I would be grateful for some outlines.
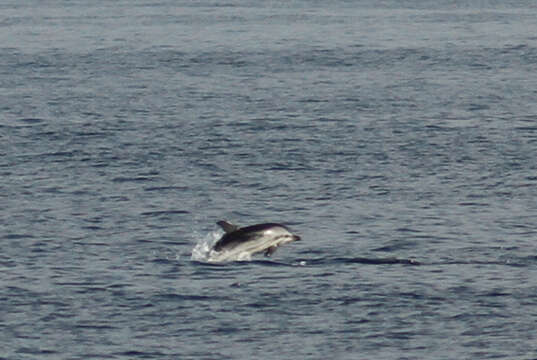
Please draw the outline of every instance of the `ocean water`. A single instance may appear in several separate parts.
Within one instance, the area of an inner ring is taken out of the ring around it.
[[[537,8],[533,1],[260,1],[256,0],[200,1],[21,1],[6,0],[0,8],[0,359],[537,359]],[[195,253],[223,235],[215,223],[222,218],[243,225],[267,222],[283,222],[303,239],[284,246],[271,257],[255,256],[249,261],[208,264]]]

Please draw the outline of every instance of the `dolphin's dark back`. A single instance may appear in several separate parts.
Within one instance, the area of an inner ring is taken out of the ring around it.
[[[274,223],[265,223],[261,224],[258,224],[241,228],[237,230],[224,234],[220,240],[214,245],[213,249],[217,251],[221,251],[222,249],[227,247],[232,248],[239,244],[250,241],[262,236],[264,231],[269,229],[273,227],[280,227],[289,230],[286,226],[280,224]]]

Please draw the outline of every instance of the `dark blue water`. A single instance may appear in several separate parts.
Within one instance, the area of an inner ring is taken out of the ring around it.
[[[533,359],[537,354],[537,24],[537,8],[533,2],[338,1],[334,2],[231,0],[226,2],[124,1],[4,1],[0,6],[0,359]],[[244,225],[278,221],[291,227],[304,241],[283,246],[272,258],[256,257],[252,261],[215,264],[192,260],[193,249],[222,235],[215,223],[222,218]]]

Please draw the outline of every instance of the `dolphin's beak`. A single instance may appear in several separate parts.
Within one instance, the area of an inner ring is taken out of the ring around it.
[[[301,237],[297,235],[293,235],[293,241],[297,241],[301,240]]]

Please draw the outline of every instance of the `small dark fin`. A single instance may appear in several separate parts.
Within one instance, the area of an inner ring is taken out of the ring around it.
[[[217,224],[222,227],[223,230],[227,233],[233,232],[239,229],[240,228],[236,225],[234,225],[226,221],[220,220],[222,221],[218,221]]]
[[[267,248],[264,254],[267,257],[269,257],[276,251],[277,247],[278,246],[272,246],[268,248]]]

